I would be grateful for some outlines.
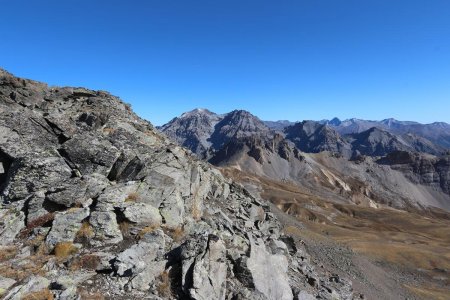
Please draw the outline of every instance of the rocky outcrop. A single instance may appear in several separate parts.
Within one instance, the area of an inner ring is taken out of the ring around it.
[[[126,104],[108,93],[77,88],[49,88],[44,84],[15,77],[4,71],[0,71],[0,148],[2,168],[0,197],[1,209],[0,240],[11,250],[2,263],[2,270],[9,270],[6,299],[17,299],[49,296],[58,299],[90,299],[99,294],[109,299],[168,298],[221,299],[291,299],[302,291],[324,298],[338,297],[351,299],[349,282],[333,289],[325,274],[313,271],[314,267],[302,251],[287,251],[281,240],[282,232],[280,224],[263,201],[240,186],[223,177],[219,171],[191,156],[188,151],[174,144],[156,132],[151,124],[137,117]],[[321,285],[310,285],[308,276],[314,276]],[[286,158],[296,154],[282,147]],[[253,125],[243,122],[241,127],[251,130]],[[325,296],[323,286],[327,286],[330,293]],[[274,272],[268,277],[263,273]]]

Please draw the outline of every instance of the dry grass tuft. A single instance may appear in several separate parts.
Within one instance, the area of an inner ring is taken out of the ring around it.
[[[105,127],[104,129],[103,127],[103,132],[106,134],[111,134],[115,132],[115,129],[113,128]]]
[[[126,197],[125,202],[138,202],[139,200],[139,194],[135,192],[131,193]]]
[[[185,237],[185,233],[184,228],[180,226],[174,229],[166,229],[166,234],[168,234],[175,242],[179,242]]]
[[[13,246],[7,246],[5,247],[0,247],[0,262],[6,261],[13,258],[17,255],[18,251],[17,247]]]
[[[157,290],[160,296],[164,298],[170,298],[172,295],[172,290],[170,278],[169,273],[168,271],[164,271],[159,277],[159,283],[157,286]]]
[[[70,256],[74,254],[78,251],[78,248],[74,246],[72,242],[60,242],[56,244],[54,250],[54,254],[57,258],[62,259],[68,258]]]
[[[203,215],[202,202],[203,201],[201,201],[195,197],[192,206],[192,216],[194,220],[199,221]]]
[[[86,222],[83,222],[81,227],[79,231],[77,232],[76,237],[76,238],[84,240],[88,240],[92,238],[94,235],[94,231],[92,227],[88,221],[84,221]]]
[[[5,264],[7,263],[0,264],[0,272],[1,276],[13,279],[19,281],[29,277],[31,275],[37,275],[44,276],[45,272],[43,269],[44,265],[49,261],[50,256],[39,256],[35,255],[24,261],[19,264]]]
[[[130,232],[130,228],[131,230],[132,223],[126,220],[124,220],[118,223],[119,227],[119,228],[121,232],[124,237],[129,237],[131,233]]]
[[[20,299],[24,300],[52,300],[55,298],[49,289],[45,289],[43,290],[26,294],[25,296]]]

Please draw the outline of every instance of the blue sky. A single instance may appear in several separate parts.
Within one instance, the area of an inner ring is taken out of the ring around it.
[[[450,120],[450,0],[295,0],[290,1],[200,0],[117,1],[57,0],[0,0],[1,8],[0,66],[17,75],[47,82],[53,85],[82,86],[109,91],[130,103],[138,114],[158,125],[186,111],[200,106],[221,113],[237,109],[246,109],[266,120],[286,119],[293,120],[354,117],[370,119],[394,118],[426,122]]]

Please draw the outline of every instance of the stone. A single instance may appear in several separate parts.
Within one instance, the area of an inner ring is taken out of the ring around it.
[[[157,255],[160,245],[153,243],[143,242],[139,242],[128,249],[119,254],[116,258],[114,265],[117,274],[120,276],[130,277],[141,272],[145,269],[148,264],[154,261]]]
[[[132,288],[136,289],[140,291],[146,291],[150,289],[150,284],[164,272],[167,262],[168,261],[158,261],[152,262],[146,264],[145,268],[134,277],[132,278],[131,283]]]
[[[4,295],[8,289],[9,290],[16,282],[16,280],[8,278],[1,276],[0,277],[0,297]]]
[[[126,218],[133,223],[142,224],[158,227],[162,224],[162,218],[160,214],[158,209],[148,204],[142,203],[126,203],[124,206],[123,213]]]
[[[46,243],[51,247],[55,246],[58,242],[73,242],[75,238],[77,233],[80,229],[82,225],[82,221],[89,216],[89,208],[75,208],[65,212],[61,212],[57,213],[53,222],[52,227],[46,239]]]
[[[309,293],[305,291],[302,291],[298,294],[297,299],[300,300],[314,300],[317,298],[315,297]]]
[[[39,276],[31,276],[21,285],[18,286],[14,288],[6,295],[4,299],[7,300],[20,300],[26,296],[26,295],[34,292],[38,292],[48,288],[50,284],[50,282],[47,278]]]
[[[10,245],[14,240],[19,233],[25,226],[25,213],[11,209],[0,209],[0,245],[4,246],[5,245]]]
[[[180,228],[184,221],[184,205],[183,200],[179,192],[175,191],[163,202],[160,212],[164,220],[164,224],[167,228],[174,229]]]
[[[189,290],[189,293],[192,299],[200,300],[215,299],[225,299],[226,293],[226,278],[227,274],[226,253],[226,249],[224,243],[216,236],[210,235],[208,239],[208,245],[205,252],[197,256],[194,264],[192,278],[192,286]]]
[[[293,298],[293,294],[289,282],[287,274],[288,268],[288,261],[286,256],[278,254],[273,255],[268,252],[262,240],[254,241],[250,238],[251,245],[250,248],[250,256],[247,262],[247,267],[251,274],[255,288],[269,299],[292,300]]]
[[[123,237],[118,225],[116,215],[113,211],[93,211],[90,216],[89,221],[93,228],[94,228],[95,240],[102,244],[115,244],[123,240]]]

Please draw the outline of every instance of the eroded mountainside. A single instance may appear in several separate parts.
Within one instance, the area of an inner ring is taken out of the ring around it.
[[[339,120],[324,122],[305,121],[284,127],[282,132],[270,129],[256,117],[247,112],[237,111],[221,116],[202,110],[195,110],[179,117],[160,128],[169,137],[187,147],[199,156],[220,167],[234,167],[242,171],[280,181],[289,182],[312,191],[317,195],[343,203],[355,203],[369,206],[386,205],[402,209],[432,207],[450,209],[449,172],[447,149],[419,136],[412,134],[395,134],[381,128],[376,127],[343,136],[333,128],[342,125]],[[201,128],[184,126],[195,120],[215,116],[216,122],[212,122],[208,133]],[[407,160],[400,163],[390,158],[400,155],[414,156],[420,154],[421,160]],[[195,148],[188,145],[202,143],[205,152],[200,152]],[[190,136],[202,136],[201,141],[179,133],[190,132]],[[220,143],[214,142],[221,135]],[[223,131],[229,133],[224,139]],[[241,124],[252,124],[252,126],[241,126]],[[411,123],[401,123],[403,127]],[[207,152],[207,157],[201,154]]]
[[[75,88],[49,87],[43,83],[19,78],[0,70],[0,282],[0,294],[6,299],[157,299],[181,298],[202,299],[327,299],[350,299],[361,296],[352,290],[351,282],[316,265],[306,252],[304,245],[283,234],[281,225],[266,203],[223,175],[208,164],[200,161],[155,131],[151,124],[137,117],[126,104],[106,92]],[[240,127],[251,132],[255,128],[253,124],[242,122]],[[210,120],[197,120],[200,128],[209,128]],[[233,129],[221,131],[226,138]]]

